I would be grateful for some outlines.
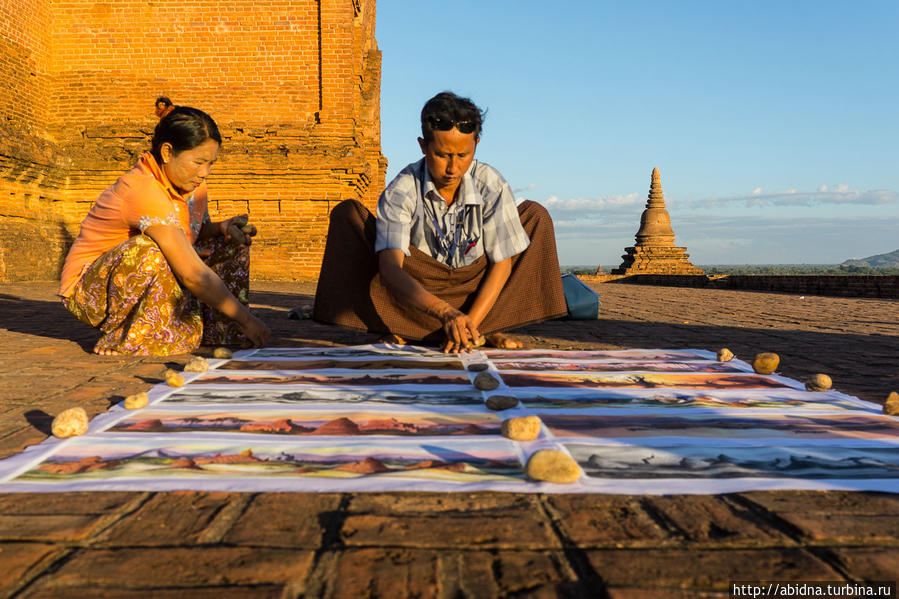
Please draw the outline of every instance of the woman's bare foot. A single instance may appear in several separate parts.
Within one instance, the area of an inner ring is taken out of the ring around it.
[[[507,336],[502,333],[493,333],[485,336],[485,346],[500,349],[520,349],[523,347],[522,343],[511,337]]]
[[[405,339],[393,333],[384,335],[378,339],[378,343],[390,344],[401,345],[406,345],[407,343]]]
[[[109,356],[120,355],[119,352],[109,349],[101,348],[98,346],[93,347],[93,352],[97,355],[105,356]]]

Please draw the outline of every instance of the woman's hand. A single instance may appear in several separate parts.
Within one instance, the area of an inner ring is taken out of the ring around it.
[[[220,229],[220,233],[225,239],[225,241],[248,246],[252,244],[252,237],[257,234],[257,230],[254,225],[248,224],[249,220],[248,214],[243,214],[218,222]]]
[[[271,335],[271,330],[257,317],[247,310],[245,318],[237,321],[246,337],[253,347],[262,347],[266,345]]]

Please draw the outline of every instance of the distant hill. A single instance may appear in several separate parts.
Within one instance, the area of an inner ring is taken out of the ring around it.
[[[892,252],[873,256],[857,260],[853,259],[844,261],[840,266],[843,267],[862,267],[885,268],[894,268],[899,267],[899,249]]]

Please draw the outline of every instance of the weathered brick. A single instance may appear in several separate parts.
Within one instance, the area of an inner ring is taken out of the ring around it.
[[[54,590],[63,588],[120,588],[126,580],[130,589],[171,589],[216,586],[233,586],[282,583],[305,579],[313,560],[313,552],[263,548],[200,546],[188,548],[118,548],[105,550],[83,550],[66,562],[56,571],[42,577],[35,590]]]
[[[739,546],[790,542],[788,537],[765,523],[757,516],[747,509],[728,503],[716,496],[681,496],[647,497],[644,502],[648,509],[652,509],[676,534],[681,535],[692,544]]]
[[[223,538],[223,542],[236,545],[248,544],[257,546],[309,548],[314,549],[320,546],[324,530],[323,518],[338,510],[340,502],[340,494],[316,494],[268,493],[256,496],[239,519]]]
[[[878,581],[896,581],[899,570],[899,550],[894,546],[881,548],[837,548],[830,551],[842,562],[855,580]]]
[[[8,592],[19,584],[22,577],[26,575],[40,564],[52,559],[54,555],[59,555],[63,551],[49,544],[29,543],[20,543],[0,543],[0,588],[0,594],[8,597]]]
[[[659,527],[640,505],[638,498],[627,496],[608,496],[600,498],[588,495],[559,495],[549,496],[545,499],[556,513],[556,517],[563,534],[573,543],[582,547],[590,547],[610,545],[619,546],[657,546],[661,543],[675,543],[677,539]]]
[[[553,533],[549,522],[537,505],[534,496],[517,496],[512,501],[498,494],[448,495],[431,495],[394,496],[362,495],[354,498],[340,532],[341,539],[347,546],[395,546],[433,548],[453,546],[542,548],[559,547],[559,541]]]
[[[212,493],[187,491],[156,494],[137,510],[118,522],[104,534],[104,544],[115,546],[189,545],[194,544],[219,511],[232,499],[232,494],[217,492]]]
[[[722,591],[727,590],[729,581],[743,580],[804,581],[840,580],[839,574],[818,558],[801,549],[793,548],[775,548],[752,550],[677,550],[673,549],[663,550],[593,550],[586,552],[590,564],[605,583],[611,587],[641,587],[684,588]]]

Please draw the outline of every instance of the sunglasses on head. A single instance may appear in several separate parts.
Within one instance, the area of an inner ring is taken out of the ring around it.
[[[464,134],[469,134],[474,132],[477,126],[475,122],[471,121],[457,121],[450,119],[445,119],[437,117],[429,117],[429,123],[434,130],[444,131],[448,131],[455,127],[457,129]]]

